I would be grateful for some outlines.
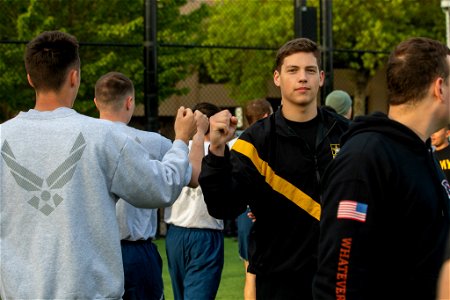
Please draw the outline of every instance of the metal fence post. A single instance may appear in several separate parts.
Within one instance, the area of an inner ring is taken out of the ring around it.
[[[326,96],[333,90],[333,54],[332,31],[332,0],[321,0],[321,6],[322,44],[323,50],[322,54],[323,59],[322,61],[323,69],[325,73],[325,80],[324,85],[322,89],[321,96],[321,103],[324,104]]]
[[[144,51],[144,97],[145,117],[146,121],[145,128],[148,131],[152,131],[156,132],[159,130],[158,113],[158,91],[157,68],[157,42],[156,38],[157,32],[157,5],[156,0],[145,0],[144,5],[144,41],[143,45]]]
[[[445,13],[446,21],[446,42],[448,47],[450,47],[450,14],[450,1],[448,0],[441,0],[441,7],[444,13]]]

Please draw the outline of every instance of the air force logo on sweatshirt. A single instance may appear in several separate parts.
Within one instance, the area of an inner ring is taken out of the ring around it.
[[[63,188],[72,178],[75,171],[77,162],[81,159],[83,153],[86,146],[85,139],[80,132],[73,146],[67,159],[62,162],[45,180],[23,166],[19,163],[14,155],[12,150],[6,140],[3,144],[1,150],[1,154],[13,177],[19,186],[30,193],[31,197],[27,202],[32,206],[47,216],[54,211],[59,204],[64,200],[55,190]]]

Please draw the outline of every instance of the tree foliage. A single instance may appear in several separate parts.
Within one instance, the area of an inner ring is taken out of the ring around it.
[[[26,74],[23,62],[23,57],[24,45],[11,43],[12,44],[0,44],[0,123],[4,120],[15,114],[17,107],[23,107],[27,103],[26,99],[33,97],[33,91],[28,89],[28,84],[26,80]],[[18,36],[16,31],[18,18],[22,13],[26,12],[27,4],[23,1],[7,0],[9,1],[0,1],[0,8],[3,17],[0,23],[0,40],[12,40]]]
[[[160,102],[174,94],[182,94],[188,91],[176,87],[176,83],[195,72],[202,63],[216,82],[227,82],[233,98],[242,103],[250,99],[267,96],[267,84],[272,78],[276,49],[294,36],[294,0],[229,0],[211,1],[188,13],[179,8],[188,3],[200,4],[200,0],[158,0],[158,94]],[[82,82],[75,108],[81,112],[93,115],[96,111],[93,104],[93,88],[98,76],[113,70],[123,72],[135,82],[137,103],[143,101],[143,46],[144,0],[125,1],[121,0],[32,0],[26,1],[0,0],[3,19],[0,23],[0,38],[4,41],[27,41],[45,30],[61,30],[75,35],[82,45],[80,49]],[[364,98],[364,92],[369,78],[386,62],[386,54],[400,41],[409,36],[426,36],[445,42],[445,16],[440,7],[440,0],[394,0],[386,1],[341,0],[332,2],[333,12],[333,49],[347,49],[352,51],[334,51],[334,61],[338,66],[356,69],[357,79],[356,103]],[[23,64],[24,43],[1,43],[0,51],[0,122],[20,111],[34,106],[34,92],[28,85]],[[221,48],[210,48],[180,47],[179,44],[208,46],[215,45],[226,46]],[[307,0],[307,5],[316,7],[319,13],[322,0]],[[100,47],[88,43],[108,43]],[[376,50],[382,53],[376,53],[365,50]]]
[[[425,36],[445,42],[445,17],[440,6],[440,0],[427,0],[417,1],[401,0],[379,1],[351,0],[353,1],[333,1],[333,40],[334,48],[357,50],[375,50],[389,52],[400,41],[412,36]],[[345,54],[341,52],[335,54],[338,60],[347,61],[347,65],[353,69],[368,72],[372,75],[380,65],[384,64],[387,54],[365,53]]]
[[[356,71],[354,80],[356,84],[354,104],[354,115],[363,115],[366,111],[365,102],[367,85],[371,76],[382,66],[386,63],[388,54],[399,42],[409,37],[418,36],[423,36],[435,39],[445,43],[445,16],[440,7],[440,0],[432,0],[412,1],[404,0],[376,1],[352,0],[350,5],[350,1],[333,1],[333,38],[334,48],[343,49],[359,50],[362,52],[341,52],[335,53],[335,61]],[[377,50],[383,53],[367,52],[363,50]]]
[[[342,67],[355,69],[361,78],[357,78],[360,97],[364,97],[363,92],[369,79],[386,61],[387,53],[399,42],[409,36],[425,36],[445,42],[445,16],[440,7],[440,0],[420,0],[416,1],[404,0],[376,1],[358,0],[341,0],[332,2],[333,30],[333,41],[334,49],[347,49],[351,52],[334,52],[336,62]],[[214,6],[208,22],[208,37],[205,43],[222,45],[278,47],[294,37],[293,24],[294,13],[293,8],[293,1],[268,1],[222,0]],[[275,55],[273,51],[257,51],[216,50],[204,56],[207,58],[205,62],[212,77],[216,80],[229,79],[233,96],[244,102],[249,99],[266,96],[266,82],[271,79]],[[322,1],[318,0],[308,0],[306,5],[320,8]]]
[[[204,43],[208,45],[226,45],[231,46],[254,47],[256,50],[227,49],[214,49],[205,53],[205,64],[212,78],[218,81],[227,80],[231,91],[231,96],[240,102],[265,96],[267,92],[267,83],[273,73],[275,50],[287,40],[294,37],[293,26],[293,1],[254,1],[224,0],[212,6],[211,15],[204,26],[208,28],[208,35]],[[257,48],[270,49],[268,50],[258,50]]]
[[[110,71],[122,72],[133,80],[136,90],[136,102],[143,102],[143,77],[144,72],[143,57],[144,19],[144,0],[129,1],[117,0],[79,0],[75,1],[65,0],[36,0],[24,1],[0,0],[1,9],[8,8],[8,25],[1,24],[2,40],[11,40],[28,41],[45,30],[61,30],[76,36],[80,43],[81,71],[82,82],[75,107],[80,112],[92,115],[97,114],[93,102],[95,81],[102,75]],[[3,45],[8,51],[0,51],[0,80],[2,84],[0,95],[2,101],[0,120],[8,118],[17,111],[29,109],[34,106],[34,92],[28,85],[23,63],[24,44]],[[208,11],[207,6],[203,5],[188,14],[181,15],[180,7],[186,4],[188,0],[158,0],[157,35],[158,43],[198,43],[202,36],[200,24]],[[158,94],[160,102],[173,94],[187,92],[176,88],[175,84],[192,73],[200,58],[196,51],[177,47],[166,48],[158,47]]]

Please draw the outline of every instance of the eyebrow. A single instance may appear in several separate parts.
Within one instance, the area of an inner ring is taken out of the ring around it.
[[[314,65],[308,65],[303,68],[307,69],[310,68],[319,69],[318,66]],[[286,65],[286,68],[301,68],[300,66],[296,65]]]

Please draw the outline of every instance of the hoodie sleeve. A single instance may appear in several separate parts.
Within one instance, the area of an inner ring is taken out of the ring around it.
[[[383,189],[381,181],[377,179],[373,167],[373,162],[365,150],[358,152],[341,151],[329,167],[324,176],[322,184],[324,188],[321,219],[320,224],[321,234],[319,244],[319,268],[314,281],[314,299],[366,299],[361,293],[364,289],[364,284],[369,281],[370,260],[370,240],[372,236],[372,213],[375,208],[371,200],[373,195],[377,195],[378,191]]]

